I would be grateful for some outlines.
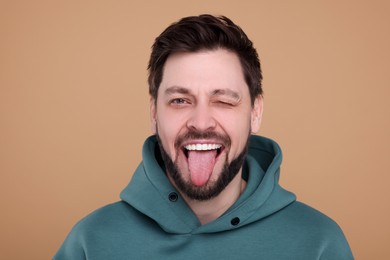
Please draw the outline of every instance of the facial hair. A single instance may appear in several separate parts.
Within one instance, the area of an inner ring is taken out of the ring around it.
[[[249,139],[249,135],[245,146],[239,155],[230,162],[228,156],[225,157],[225,162],[220,175],[216,181],[206,183],[205,185],[200,187],[192,184],[191,181],[187,181],[183,178],[177,163],[177,158],[181,148],[181,144],[184,140],[193,139],[209,139],[211,138],[221,140],[224,144],[226,150],[229,150],[231,142],[227,136],[220,135],[214,132],[198,132],[193,130],[177,138],[175,142],[176,156],[175,161],[169,156],[163,146],[157,130],[156,138],[157,137],[161,155],[166,169],[167,174],[171,177],[176,187],[186,196],[191,199],[201,201],[209,200],[219,195],[229,184],[239,172],[245,160],[247,154]]]

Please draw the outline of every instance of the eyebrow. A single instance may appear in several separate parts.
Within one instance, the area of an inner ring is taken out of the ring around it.
[[[171,95],[176,93],[185,94],[190,94],[190,90],[186,88],[178,86],[174,86],[170,87],[165,90],[165,94],[167,95]]]

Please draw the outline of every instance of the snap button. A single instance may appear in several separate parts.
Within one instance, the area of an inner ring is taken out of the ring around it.
[[[168,197],[171,202],[176,202],[178,198],[178,196],[176,192],[171,192]]]
[[[231,224],[234,226],[238,225],[240,223],[240,219],[237,217],[236,217],[231,220]]]

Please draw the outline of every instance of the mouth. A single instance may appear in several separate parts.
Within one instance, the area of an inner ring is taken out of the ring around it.
[[[205,185],[209,180],[213,172],[219,157],[224,149],[224,147],[221,143],[217,143],[204,141],[193,141],[190,143],[184,144],[182,147],[183,154],[184,154],[192,184],[199,187]]]
[[[214,143],[194,143],[192,144],[188,144],[183,146],[182,150],[187,159],[188,159],[189,153],[191,151],[195,151],[200,152],[205,151],[203,152],[212,151],[216,151],[216,158],[220,155],[224,148],[222,144]]]

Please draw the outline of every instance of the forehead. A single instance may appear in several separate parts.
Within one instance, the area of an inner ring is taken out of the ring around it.
[[[159,91],[160,93],[166,89],[174,86],[178,86],[190,89],[194,91],[198,91],[203,89],[212,91],[214,89],[230,89],[241,92],[249,92],[248,87],[245,81],[242,67],[239,58],[235,53],[225,49],[218,49],[214,50],[205,50],[197,52],[182,52],[171,54],[166,61],[163,72],[163,76]]]

